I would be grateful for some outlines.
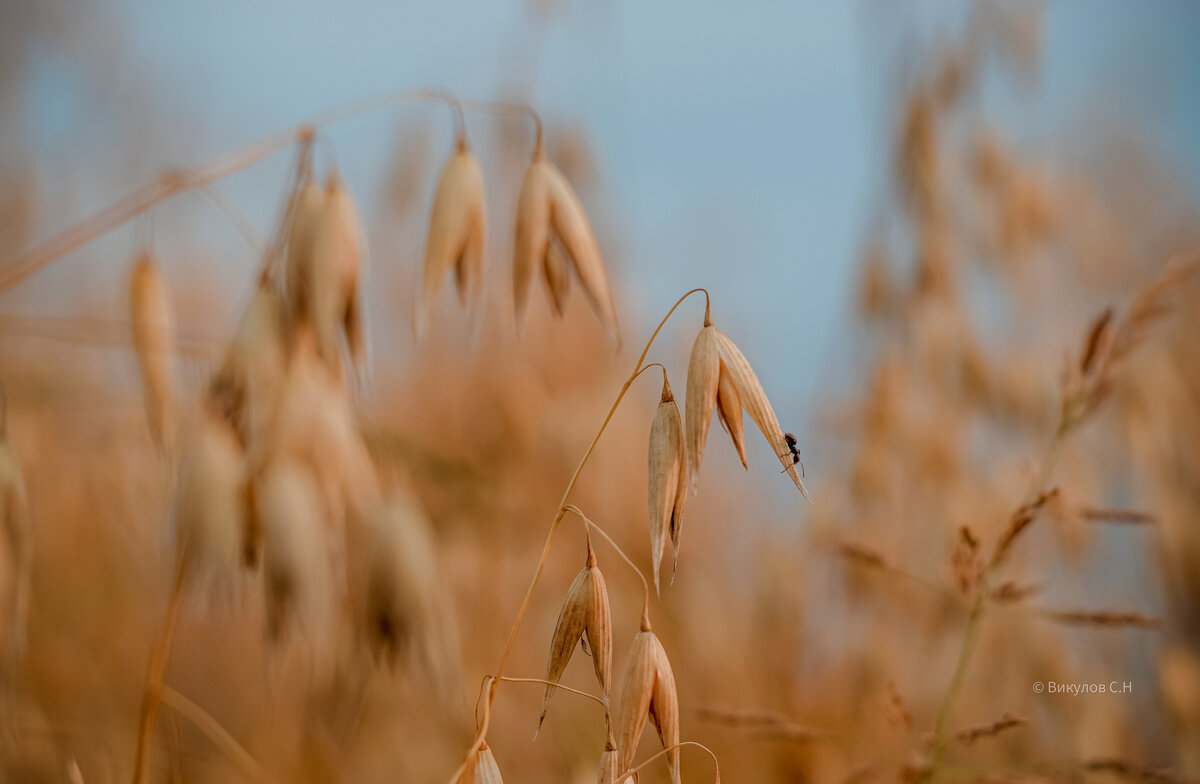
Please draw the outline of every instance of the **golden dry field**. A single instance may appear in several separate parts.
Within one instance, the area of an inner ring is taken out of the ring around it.
[[[1069,137],[1030,145],[979,96],[996,83],[1035,96],[1044,60],[1037,4],[979,3],[952,37],[906,53],[908,68],[887,79],[885,155],[861,221],[860,257],[828,262],[854,268],[855,296],[827,343],[832,365],[806,368],[749,340],[747,317],[776,320],[699,277],[673,280],[674,296],[650,297],[643,278],[650,259],[629,259],[603,208],[602,171],[584,126],[542,116],[536,102],[409,84],[368,96],[353,86],[299,124],[107,194],[100,212],[46,214],[37,166],[22,167],[18,134],[6,130],[0,179],[0,781],[80,784],[248,782],[595,782],[1183,782],[1200,778],[1200,202],[1144,137],[1111,120],[1078,122]],[[398,111],[436,116],[428,134],[397,133],[396,151],[380,151],[386,189],[367,195],[341,168],[332,130],[346,123],[389,125]],[[230,224],[243,243],[242,261],[216,271],[177,216],[187,210]],[[13,35],[61,35],[60,46],[81,45],[71,21],[17,3],[0,15]],[[797,391],[766,381],[825,373],[805,422],[793,419]],[[271,204],[239,205],[223,186],[247,176],[275,192]],[[19,56],[1,61],[0,106],[20,106]],[[728,260],[747,277],[773,274],[745,259]],[[126,249],[82,266],[78,253]]]

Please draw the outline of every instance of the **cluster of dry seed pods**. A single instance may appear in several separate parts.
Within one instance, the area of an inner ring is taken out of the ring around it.
[[[517,197],[513,265],[514,302],[518,327],[523,323],[533,276],[540,269],[553,310],[559,316],[563,315],[573,273],[615,343],[620,340],[616,311],[600,251],[584,209],[566,177],[544,156],[540,134]],[[429,313],[447,275],[453,271],[459,303],[464,306],[478,307],[482,291],[485,232],[484,188],[481,168],[464,133],[460,129],[455,152],[441,172],[434,198],[426,247],[423,287],[417,314],[417,333],[423,334]]]

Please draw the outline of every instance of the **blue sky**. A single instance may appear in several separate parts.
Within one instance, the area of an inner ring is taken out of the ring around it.
[[[672,3],[630,0],[564,3],[549,19],[532,20],[525,3],[422,3],[211,0],[201,3],[110,1],[96,6],[119,38],[120,66],[130,76],[101,83],[109,94],[87,95],[49,59],[37,61],[31,88],[42,171],[52,182],[104,149],[99,144],[67,157],[59,154],[87,124],[89,106],[149,101],[173,145],[151,147],[119,172],[104,171],[72,196],[80,218],[167,166],[193,163],[297,122],[322,109],[369,94],[427,85],[445,85],[465,97],[499,98],[514,81],[526,85],[529,100],[547,116],[587,130],[602,178],[596,215],[603,236],[619,238],[628,332],[637,336],[648,319],[686,288],[702,284],[720,292],[715,315],[750,356],[774,359],[759,369],[788,423],[802,420],[847,317],[853,269],[883,183],[890,106],[904,50],[952,33],[963,15],[963,4],[922,0],[900,7],[893,2],[803,2]],[[1147,133],[1193,191],[1200,187],[1200,3],[1070,0],[1046,5],[1042,84],[1029,92],[994,90],[986,100],[1033,147],[1054,137],[1084,112],[1106,110]],[[437,132],[433,152],[440,157],[449,146],[448,121],[436,109],[414,110],[352,121],[332,134],[340,165],[365,200],[388,157],[396,117],[430,116]],[[282,160],[230,183],[231,194],[264,226],[275,210]],[[485,133],[491,119],[472,118],[473,131]]]

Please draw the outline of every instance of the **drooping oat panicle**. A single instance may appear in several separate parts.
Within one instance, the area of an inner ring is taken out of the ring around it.
[[[175,382],[173,373],[174,317],[170,294],[165,278],[159,265],[150,253],[144,251],[134,262],[131,273],[130,292],[131,320],[134,344],[141,372],[149,425],[154,440],[161,447],[170,448],[174,437]]]
[[[721,360],[728,369],[729,375],[741,398],[742,405],[776,452],[781,464],[805,498],[809,497],[791,456],[791,451],[768,398],[751,366],[734,343],[719,330],[714,328],[714,341]]]
[[[458,148],[441,173],[434,198],[426,247],[423,294],[419,307],[418,332],[422,331],[429,311],[447,273],[454,272],[459,303],[464,306],[476,299],[482,280],[482,265],[484,242],[483,178],[478,161],[463,138]]]
[[[196,582],[209,583],[226,591],[235,584],[242,567],[245,539],[245,460],[237,434],[225,419],[204,407],[183,441],[175,503],[176,540],[188,560],[188,573]]]
[[[546,680],[555,683],[559,682],[576,646],[581,644],[593,659],[593,666],[601,691],[603,701],[607,706],[611,679],[612,658],[611,613],[606,584],[589,541],[587,546],[588,554],[585,566],[572,582],[563,605],[552,638]],[[546,685],[542,711],[539,721],[539,731],[556,687]]]
[[[743,436],[742,404],[740,396],[726,365],[721,360],[719,376],[717,400],[717,411],[720,421],[732,439],[743,466],[748,469]]]
[[[284,457],[270,463],[255,480],[255,508],[264,533],[264,579],[267,634],[271,641],[280,642],[295,634],[315,652],[323,655],[331,638],[335,613],[336,584],[328,528],[321,518],[323,512],[311,470],[296,460]]]
[[[689,361],[685,405],[685,450],[688,462],[688,472],[691,492],[695,494],[699,471],[718,392],[720,376],[720,359],[716,340],[717,332],[706,312],[705,324],[695,339]]]
[[[632,764],[647,717],[652,718],[664,748],[669,748],[667,755],[673,784],[680,784],[678,743],[680,730],[678,696],[674,676],[665,650],[650,626],[648,615],[644,610],[640,632],[635,637],[631,646],[623,679],[618,716],[615,726],[615,734],[620,755],[619,769],[626,772]]]
[[[614,304],[602,258],[590,224],[576,194],[563,174],[542,155],[539,148],[524,178],[518,198],[514,252],[514,301],[518,324],[522,323],[527,303],[529,286],[539,266],[545,270],[551,243],[557,243],[565,259],[569,261],[586,295],[615,343],[620,341],[619,327]],[[556,286],[552,278],[547,272],[547,286]],[[552,287],[551,297],[557,301],[557,295]]]
[[[668,539],[671,535],[674,510],[680,477],[680,467],[683,461],[683,435],[679,412],[665,374],[662,395],[650,431],[648,466],[649,523],[653,574],[656,592],[660,585],[660,565]]]
[[[0,410],[0,664],[6,655],[17,655],[25,649],[26,630],[32,587],[33,555],[33,522],[28,505],[26,487],[20,467],[7,436],[6,411]]]

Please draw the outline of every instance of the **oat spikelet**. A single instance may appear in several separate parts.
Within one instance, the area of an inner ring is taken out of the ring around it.
[[[617,784],[619,773],[619,753],[610,728],[604,752],[602,752],[598,776],[598,784]]]
[[[151,254],[144,252],[136,259],[131,272],[130,295],[131,319],[133,338],[142,377],[148,420],[152,436],[159,447],[170,448],[174,438],[174,425],[175,385],[172,368],[173,354],[174,316],[168,287],[160,267]]]
[[[679,412],[669,384],[664,376],[661,400],[652,424],[649,443],[648,476],[649,521],[653,574],[656,592],[660,585],[660,565],[668,538],[672,533],[672,524],[683,456],[683,435]]]
[[[732,439],[743,466],[748,469],[744,445],[742,411],[742,405],[741,398],[725,363],[721,360],[719,376],[717,400],[717,412],[720,421]]]
[[[311,297],[310,322],[315,333],[319,352],[324,361],[332,367],[339,366],[341,340],[343,335],[352,360],[356,363],[361,359],[363,345],[362,318],[357,292],[365,246],[364,234],[352,196],[339,177],[331,175],[326,184],[320,214],[312,233],[312,252],[308,291]]]
[[[697,336],[692,349],[688,369],[685,408],[685,449],[688,462],[688,472],[692,494],[696,493],[696,485],[708,433],[718,393],[720,370],[720,361],[716,337],[718,332],[706,315],[705,324]]]
[[[291,214],[285,261],[285,291],[290,317],[295,321],[307,321],[312,319],[314,274],[315,234],[324,209],[325,189],[310,180],[300,186],[294,195],[290,207]]]
[[[503,780],[497,763],[494,756],[486,742],[483,742],[479,750],[469,762],[458,779],[458,784],[503,784]]]
[[[437,566],[437,555],[433,536],[426,514],[416,499],[405,493],[394,491],[363,524],[350,531],[351,565],[351,605],[359,638],[378,661],[394,668],[402,663],[418,667],[438,692],[448,695],[453,687],[457,664],[454,657],[453,628]]]
[[[284,377],[286,365],[285,332],[285,302],[266,278],[260,281],[250,302],[243,314],[220,369],[211,381],[208,392],[210,401],[237,430],[245,443],[257,443],[264,437]]]
[[[184,441],[176,490],[175,515],[178,547],[186,547],[190,575],[199,582],[214,584],[224,590],[232,587],[241,569],[244,544],[244,510],[245,466],[241,445],[232,427],[205,407]]]
[[[546,680],[557,683],[561,678],[577,644],[581,644],[584,649],[593,659],[593,667],[601,690],[602,698],[607,706],[611,679],[612,659],[611,614],[606,584],[597,564],[596,557],[589,540],[586,565],[572,582],[563,605],[552,638]],[[538,726],[539,730],[545,718],[555,687],[547,684]]]
[[[570,288],[570,275],[569,264],[564,253],[557,243],[549,243],[542,268],[546,286],[550,296],[551,302],[556,314],[561,317],[565,311],[566,303]]]
[[[483,179],[479,163],[464,140],[460,140],[459,148],[442,171],[435,194],[430,221],[425,260],[423,296],[420,304],[419,331],[423,329],[427,315],[447,273],[453,269],[459,303],[464,306],[476,300],[482,279],[482,264],[484,241]]]
[[[330,548],[326,541],[327,528],[321,518],[322,510],[311,472],[302,463],[283,457],[271,463],[257,480],[254,494],[257,516],[261,520],[265,542],[263,562],[267,632],[270,641],[280,642],[295,634],[314,651],[323,653],[330,637],[335,615],[335,580]]]
[[[679,741],[679,714],[678,695],[674,677],[666,652],[651,628],[647,614],[644,609],[640,633],[635,636],[629,653],[621,691],[619,713],[615,727],[617,743],[620,753],[620,771],[627,771],[631,766],[648,715],[653,720],[664,748],[678,747]],[[673,784],[680,784],[679,748],[672,748],[667,754]]]
[[[24,651],[26,628],[32,584],[33,552],[33,532],[24,479],[8,439],[6,429],[6,412],[0,409],[0,664],[5,655],[15,655]]]
[[[538,267],[545,267],[551,244],[556,243],[571,266],[587,297],[615,343],[620,343],[619,327],[612,295],[600,252],[588,219],[573,189],[559,169],[542,156],[540,149],[525,175],[518,199],[514,254],[514,300],[518,324],[522,323],[527,302],[529,286]],[[553,279],[547,272],[547,283],[551,288],[551,297],[557,302]]]
[[[774,449],[782,465],[804,497],[810,501],[808,494],[791,458],[790,450],[772,407],[755,373],[737,346],[722,333],[714,328],[714,340],[721,359],[725,364],[747,412]]]

